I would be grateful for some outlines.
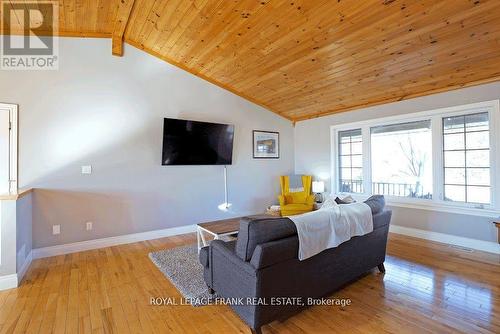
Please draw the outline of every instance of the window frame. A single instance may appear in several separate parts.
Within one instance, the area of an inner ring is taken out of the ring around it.
[[[11,194],[17,194],[18,190],[18,105],[14,104],[0,103],[0,109],[4,111],[9,112],[9,121],[10,125],[9,132],[9,159],[8,163],[9,173],[9,179],[7,180],[9,192]]]
[[[346,167],[341,167],[341,157],[344,156],[344,157],[349,156],[350,158],[350,167],[349,167],[351,174],[350,180],[352,184],[354,180],[352,177],[353,168],[361,169],[362,173],[361,174],[363,179],[364,172],[363,171],[363,167],[352,167],[352,160],[353,156],[360,156],[363,160],[363,142],[361,139],[361,154],[353,154],[352,149],[352,134],[349,141],[350,145],[350,155],[344,155],[340,154],[340,148],[341,144],[339,141],[341,132],[345,132],[340,130],[341,131],[337,131],[337,141],[338,145],[337,150],[338,163],[337,174],[339,178],[339,181],[342,176],[341,170]],[[361,138],[363,135],[362,130],[357,128],[346,132],[348,132],[351,132],[359,130],[361,134]],[[362,178],[361,183],[361,189],[365,190],[364,189],[364,181]],[[361,194],[365,192],[352,192],[350,193]],[[341,183],[339,182],[339,188],[341,187]],[[362,165],[363,165],[364,161],[361,161]]]
[[[491,168],[491,139],[492,139],[490,126],[488,126],[488,130],[479,130],[483,132],[488,131],[489,137],[489,143],[488,148],[467,148],[467,133],[472,133],[467,130],[467,125],[465,117],[480,114],[484,114],[485,112],[475,113],[477,114],[471,113],[454,117],[463,117],[464,121],[463,132],[458,132],[459,134],[463,134],[464,142],[464,165],[463,169],[465,174],[463,185],[459,184],[452,184],[446,183],[446,169],[459,169],[463,167],[446,167],[445,164],[445,158],[446,152],[461,151],[463,150],[445,150],[444,145],[446,135],[443,130],[442,138],[443,148],[442,152],[443,160],[443,166],[442,171],[444,180],[443,185],[443,201],[446,194],[445,189],[447,185],[456,186],[464,186],[464,191],[465,201],[452,201],[450,202],[469,203],[477,205],[490,206],[493,202],[492,195],[493,192],[491,182],[492,169]],[[467,166],[467,152],[476,151],[478,150],[488,150],[490,158],[488,167],[473,167]],[[489,169],[490,180],[490,184],[487,186],[476,184],[470,185],[467,176],[468,169],[485,168]],[[469,186],[482,187],[488,187],[490,194],[490,203],[481,204],[481,203],[468,201],[469,192],[468,188]],[[442,118],[442,129],[444,129],[445,118]],[[491,123],[489,112],[488,115],[488,122]]]
[[[436,109],[368,120],[330,126],[331,152],[331,185],[332,193],[340,195],[350,195],[361,200],[370,196],[372,192],[371,143],[370,127],[426,120],[431,120],[432,142],[432,156],[433,194],[432,199],[426,199],[392,196],[385,195],[388,205],[476,215],[491,217],[498,217],[500,210],[500,168],[497,168],[500,157],[499,145],[500,141],[500,104],[499,99],[481,102]],[[442,118],[478,113],[487,111],[489,116],[490,154],[490,204],[479,205],[481,204],[448,201],[444,201],[444,163]],[[338,146],[338,132],[360,128],[362,132],[363,152],[363,183],[364,193],[344,193],[339,191],[338,173],[337,169],[339,165]]]

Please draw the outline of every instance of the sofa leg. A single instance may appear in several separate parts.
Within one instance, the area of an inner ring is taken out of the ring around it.
[[[378,265],[378,269],[381,273],[385,273],[385,267],[383,263],[382,263]]]
[[[260,327],[256,329],[251,328],[251,333],[254,334],[262,334],[261,328]]]

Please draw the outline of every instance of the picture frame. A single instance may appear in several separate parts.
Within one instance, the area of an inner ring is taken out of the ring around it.
[[[279,159],[280,154],[279,132],[268,131],[258,130],[253,130],[253,159]]]

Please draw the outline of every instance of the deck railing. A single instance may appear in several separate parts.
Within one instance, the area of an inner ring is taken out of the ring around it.
[[[378,182],[372,182],[372,194],[379,194],[391,196],[409,197],[420,198],[430,198],[432,194],[424,193],[422,186],[419,187],[415,184],[400,183]],[[357,193],[363,193],[363,182],[359,180],[341,180],[340,192]]]

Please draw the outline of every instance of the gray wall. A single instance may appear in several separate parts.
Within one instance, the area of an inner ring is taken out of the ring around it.
[[[125,57],[112,57],[110,41],[103,39],[73,39],[61,38],[59,71],[0,72],[0,101],[19,104],[19,143],[20,187],[40,188],[33,193],[33,248],[179,226],[240,215],[263,212],[268,205],[274,203],[279,190],[278,175],[294,172],[293,128],[290,122],[237,96],[132,47],[126,47]],[[228,167],[230,202],[234,203],[230,212],[221,212],[217,207],[223,200],[223,166],[193,166],[171,167],[161,166],[162,123],[164,117],[175,117],[235,124],[235,139],[233,165]],[[252,129],[280,131],[281,158],[277,160],[252,160]],[[81,165],[93,165],[92,175],[81,175]],[[52,236],[53,224],[61,224],[61,235]],[[84,231],[87,220],[94,222],[94,231]]]
[[[124,58],[111,57],[110,41],[102,39],[61,39],[60,45],[60,67],[59,71],[15,72],[0,71],[0,102],[20,104],[19,152],[20,168],[20,187],[39,187],[33,194],[33,248],[185,225],[209,220],[260,212],[268,205],[275,202],[279,189],[277,176],[294,171],[328,178],[330,171],[330,155],[329,129],[330,125],[500,98],[500,82],[360,110],[297,123],[294,130],[288,121],[226,91],[131,47],[126,47]],[[228,168],[230,200],[233,204],[230,212],[221,212],[216,208],[223,200],[222,166],[164,167],[160,166],[162,123],[163,117],[177,117],[236,124],[236,135],[233,165]],[[394,207],[394,224],[491,241],[496,240],[494,227],[487,218]],[[281,131],[281,160],[252,160],[252,129]],[[93,165],[93,175],[81,175],[81,165]],[[61,224],[61,235],[53,236],[51,232],[54,224]],[[94,231],[84,231],[87,220],[94,222]],[[0,215],[15,214],[6,209]],[[29,245],[28,237],[20,243]],[[2,225],[2,232],[10,227]]]
[[[297,173],[309,173],[326,180],[326,186],[330,188],[330,126],[333,125],[428,110],[496,99],[500,99],[500,82],[478,86],[382,105],[310,120],[297,123],[295,129],[295,169]],[[397,225],[433,231],[483,240],[496,242],[496,230],[489,218],[422,210],[394,207],[394,214],[393,223]]]

